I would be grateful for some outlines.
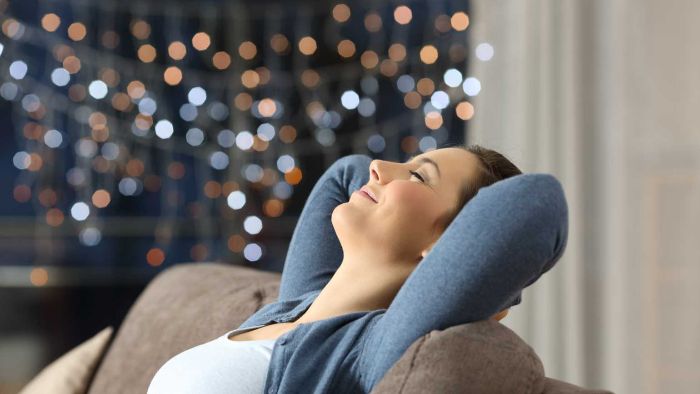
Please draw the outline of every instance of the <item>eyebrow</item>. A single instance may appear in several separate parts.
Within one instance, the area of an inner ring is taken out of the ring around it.
[[[434,166],[438,175],[438,178],[441,178],[441,175],[439,167],[437,163],[433,160],[429,158],[423,157],[422,157],[418,159],[419,162],[431,164]],[[414,160],[416,156],[414,155],[409,158],[408,162],[410,162]]]

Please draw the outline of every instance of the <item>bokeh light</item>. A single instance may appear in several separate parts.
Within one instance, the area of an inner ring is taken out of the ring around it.
[[[262,256],[262,248],[256,243],[250,243],[245,246],[245,247],[243,251],[244,257],[248,260],[252,262],[253,261],[258,261]]]
[[[62,225],[65,219],[65,216],[61,210],[57,208],[52,208],[47,210],[45,217],[46,222],[48,226],[54,227],[58,227]]]
[[[84,221],[89,216],[90,212],[89,206],[83,202],[77,202],[72,205],[70,210],[72,218],[78,221]]]
[[[307,55],[311,55],[315,53],[317,49],[317,44],[315,39],[309,36],[304,36],[306,37],[301,38],[298,45],[299,50],[302,54]]]
[[[182,60],[186,56],[187,50],[185,44],[180,41],[173,41],[168,47],[168,53],[171,58],[175,60]]]
[[[428,112],[425,116],[425,123],[426,127],[432,130],[435,130],[442,126],[443,122],[443,120],[442,116],[439,112],[435,111],[430,111],[432,112]]]
[[[155,126],[155,132],[158,137],[162,139],[167,139],[172,136],[174,132],[174,128],[173,124],[169,121],[164,119],[157,122]]]
[[[272,36],[270,40],[270,44],[272,48],[276,53],[280,54],[284,54],[288,51],[290,46],[289,41],[283,34],[277,33]]]
[[[252,89],[256,87],[260,82],[260,76],[256,71],[252,70],[245,70],[241,75],[241,81],[243,85],[247,88]]]
[[[409,75],[404,75],[400,76],[397,80],[397,88],[403,93],[407,93],[413,90],[415,86],[415,82],[413,78]]]
[[[81,67],[81,63],[80,59],[75,56],[71,55],[65,57],[62,63],[64,69],[66,69],[70,74],[74,74],[80,71]]]
[[[477,96],[481,89],[481,86],[480,81],[476,78],[474,77],[470,77],[465,79],[463,85],[462,85],[464,93],[468,95],[469,96]]]
[[[212,168],[219,170],[222,170],[228,167],[229,163],[229,157],[224,152],[220,151],[216,151],[209,155],[209,162]]]
[[[277,106],[276,102],[272,99],[268,98],[263,98],[258,104],[257,109],[261,116],[266,117],[272,117],[277,110]]]
[[[207,92],[201,86],[197,86],[190,89],[187,96],[190,103],[195,106],[201,106],[206,101],[207,97]]]
[[[333,7],[332,11],[332,15],[335,20],[340,23],[346,22],[351,16],[351,10],[346,4],[340,3]]]
[[[182,80],[183,76],[181,70],[175,66],[171,66],[166,68],[163,75],[164,80],[168,85],[173,86],[178,85]]]
[[[358,107],[359,103],[359,96],[355,91],[351,90],[347,90],[342,94],[341,98],[341,102],[343,106],[347,109],[354,109]]]
[[[42,28],[49,32],[53,32],[57,30],[60,25],[61,21],[60,17],[54,13],[47,13],[42,17],[41,22]]]
[[[158,266],[162,264],[165,260],[165,254],[162,249],[158,248],[152,248],[147,252],[146,257],[147,263],[152,266]]]
[[[416,87],[416,89],[418,93],[419,93],[423,96],[427,96],[431,95],[434,91],[435,89],[435,85],[432,79],[428,78],[422,78],[417,82]]]
[[[373,50],[369,50],[364,52],[361,56],[360,61],[363,67],[367,69],[371,69],[376,67],[377,66],[379,62],[379,58],[376,52],[372,51]]]
[[[95,246],[99,244],[102,238],[102,235],[98,228],[92,227],[87,227],[82,229],[79,233],[79,240],[83,245],[88,246]]]
[[[186,140],[188,144],[195,147],[201,145],[204,141],[204,134],[202,130],[198,128],[192,128],[187,131],[186,136]]]
[[[29,279],[32,285],[39,287],[44,286],[49,282],[49,276],[47,270],[43,268],[36,267],[31,269],[30,273],[30,277]]]
[[[203,32],[199,32],[194,34],[192,38],[192,46],[196,49],[200,51],[206,50],[211,44],[211,38],[207,33]]]
[[[143,40],[148,39],[151,33],[151,29],[150,24],[143,20],[134,20],[131,26],[131,31],[133,36],[139,40]]]
[[[155,47],[149,44],[144,44],[139,47],[137,53],[138,58],[145,63],[149,63],[154,61],[156,57],[156,51]]]
[[[28,68],[27,64],[24,61],[18,60],[11,63],[9,67],[9,72],[11,77],[15,79],[20,80],[24,78],[27,74]]]
[[[402,44],[398,43],[394,43],[389,47],[388,52],[389,58],[394,61],[397,62],[403,61],[406,57],[407,52],[406,51],[406,47]]]
[[[301,76],[301,80],[303,85],[309,88],[313,88],[317,86],[320,82],[320,75],[315,70],[307,69],[302,72]]]
[[[395,152],[387,145],[399,143],[401,152],[430,151],[446,140],[453,119],[471,120],[475,108],[464,97],[478,93],[477,79],[465,79],[462,62],[470,53],[463,34],[453,34],[468,27],[467,13],[437,8],[424,17],[423,8],[411,2],[394,2],[388,8],[335,2],[312,17],[324,17],[330,24],[318,25],[313,21],[301,31],[281,24],[230,37],[224,25],[212,24],[196,15],[189,28],[172,33],[153,10],[108,23],[96,23],[89,14],[73,15],[47,9],[39,14],[40,30],[26,28],[29,38],[48,37],[47,51],[48,67],[15,50],[26,42],[24,22],[6,17],[1,31],[14,42],[0,44],[7,78],[0,82],[0,95],[21,111],[23,118],[17,136],[24,142],[11,152],[13,171],[33,178],[20,178],[10,186],[12,201],[41,208],[40,224],[72,231],[84,248],[107,242],[115,233],[100,216],[111,216],[130,204],[139,205],[149,200],[164,206],[150,207],[156,215],[168,208],[196,221],[216,214],[231,222],[220,235],[235,258],[258,262],[264,254],[264,246],[248,239],[262,232],[263,219],[280,217],[300,185],[305,176],[310,183],[318,168],[305,169],[307,153],[333,152],[341,143],[382,156]],[[170,254],[175,230],[155,228],[147,247],[137,252],[153,268],[178,257]],[[203,241],[183,247],[195,261],[220,257],[220,246]],[[60,184],[31,183],[56,167],[58,157],[74,155],[65,168],[60,167]],[[394,117],[419,122],[410,136],[393,134]],[[483,42],[476,49],[476,57],[484,62],[493,56],[493,47]],[[347,134],[353,126],[362,132]],[[50,89],[36,89],[37,83]],[[386,120],[389,126],[374,124]]]
[[[89,90],[90,95],[96,99],[102,99],[107,95],[108,91],[108,87],[103,81],[99,80],[95,80],[90,83],[88,87],[88,92]]]
[[[453,28],[457,31],[461,31],[466,30],[469,24],[469,18],[467,14],[463,12],[457,12],[452,15],[451,20],[451,24]]]
[[[140,81],[134,80],[127,85],[127,91],[129,96],[133,99],[139,99],[144,96],[145,92],[146,92],[144,84]]]
[[[229,148],[235,145],[235,133],[232,131],[228,129],[222,129],[217,135],[217,141],[220,146],[227,148]]]
[[[350,40],[345,39],[339,42],[337,48],[338,53],[341,57],[348,58],[352,57],[355,53],[356,49],[355,44]]]
[[[404,103],[407,107],[411,109],[415,109],[419,107],[422,101],[421,95],[414,91],[413,91],[406,93],[404,97]]]
[[[231,63],[231,57],[227,52],[223,51],[219,51],[214,54],[212,58],[212,65],[219,70],[223,70],[229,67]]]
[[[246,203],[246,197],[244,193],[240,191],[232,191],[227,197],[227,205],[234,210],[238,210],[242,208]]]
[[[234,234],[229,237],[227,243],[228,249],[233,252],[238,253],[242,252],[245,246],[246,245],[245,240],[242,236],[238,234]]]
[[[402,5],[395,8],[394,13],[394,18],[396,22],[402,25],[405,25],[411,22],[412,16],[412,11],[408,6]]]
[[[457,69],[451,68],[446,71],[443,76],[443,79],[446,85],[450,87],[457,87],[461,85],[463,76],[461,72]]]
[[[84,39],[87,34],[87,30],[84,24],[78,22],[74,22],[67,28],[67,33],[70,39],[74,41],[80,41]]]
[[[46,131],[43,137],[45,143],[48,147],[52,148],[56,148],[60,147],[63,142],[63,135],[60,131],[53,129]]]
[[[472,118],[474,114],[474,108],[472,104],[466,101],[462,101],[464,102],[460,102],[455,108],[455,111],[458,117],[463,120],[468,120]]]
[[[430,101],[433,106],[438,109],[444,109],[449,105],[450,101],[449,97],[446,92],[437,90],[433,93]]]
[[[111,198],[110,194],[107,190],[103,189],[97,189],[93,194],[91,199],[94,206],[98,208],[104,208],[108,206],[111,202]]]
[[[256,56],[257,52],[257,47],[253,42],[249,41],[245,41],[239,45],[238,52],[241,58],[248,60],[252,60]]]
[[[249,216],[245,218],[243,224],[244,230],[250,234],[257,234],[261,232],[263,225],[261,219],[256,216]]]
[[[378,13],[374,12],[370,12],[365,16],[364,23],[365,28],[370,32],[377,32],[381,30],[382,26],[382,21],[381,17]]]
[[[420,58],[423,63],[428,64],[432,64],[436,62],[438,58],[438,52],[435,46],[431,45],[424,45],[420,51]]]
[[[492,59],[494,54],[494,48],[488,43],[481,43],[475,48],[475,53],[478,59],[484,61],[488,61]]]

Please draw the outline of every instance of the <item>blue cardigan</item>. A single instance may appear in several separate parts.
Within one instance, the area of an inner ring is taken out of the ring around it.
[[[522,289],[533,283],[559,260],[564,252],[568,235],[568,212],[564,191],[556,178],[548,174],[531,173],[518,175],[479,189],[478,194],[463,207],[430,251],[409,276],[387,309],[356,312],[302,324],[280,336],[274,345],[264,393],[369,393],[413,342],[431,331],[485,319],[504,309],[519,303]],[[259,327],[275,322],[293,322],[308,309],[342,261],[342,251],[330,221],[332,210],[368,181],[369,156],[356,154],[343,157],[332,164],[314,186],[300,217],[290,243],[281,280],[278,300],[261,308],[240,325],[238,330]]]

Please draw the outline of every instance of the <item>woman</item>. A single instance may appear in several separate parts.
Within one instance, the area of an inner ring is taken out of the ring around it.
[[[337,160],[321,177],[312,190],[292,236],[281,279],[278,300],[259,309],[236,330],[173,357],[155,375],[148,392],[164,392],[177,388],[181,392],[368,393],[416,339],[432,331],[487,318],[503,318],[510,306],[519,304],[521,291],[557,263],[565,249],[568,232],[568,212],[564,193],[559,182],[549,174],[522,174],[519,169],[499,153],[474,145],[465,148],[449,147],[422,153],[403,163],[372,160],[366,155],[350,155]]]

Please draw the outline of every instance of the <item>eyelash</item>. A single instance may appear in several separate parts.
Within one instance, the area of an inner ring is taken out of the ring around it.
[[[410,174],[419,178],[422,183],[425,183],[425,181],[423,177],[418,173],[414,171],[410,170],[409,171]]]

